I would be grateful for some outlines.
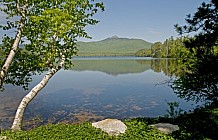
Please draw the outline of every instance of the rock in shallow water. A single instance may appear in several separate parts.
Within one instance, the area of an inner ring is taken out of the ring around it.
[[[151,125],[149,126],[155,127],[160,131],[166,134],[169,134],[173,132],[174,131],[180,130],[179,129],[178,125],[175,125],[167,123],[159,123],[157,124]]]
[[[97,127],[95,128],[99,128],[103,131],[107,133],[109,134],[107,135],[112,135],[119,136],[117,135],[125,133],[125,131],[127,128],[127,127],[122,121],[115,119],[106,119],[101,121],[93,123],[92,122],[92,126]]]

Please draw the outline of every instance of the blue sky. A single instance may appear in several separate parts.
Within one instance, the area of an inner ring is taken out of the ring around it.
[[[92,36],[92,40],[81,39],[79,40],[86,41],[95,41],[104,39],[111,36],[116,35],[120,37],[133,38],[139,38],[151,42],[163,41],[171,36],[176,37],[178,36],[173,26],[178,23],[180,25],[185,25],[185,19],[186,15],[194,13],[203,1],[208,2],[210,0],[102,0],[105,5],[105,11],[102,13],[98,13],[95,18],[101,21],[95,26],[87,27],[86,29],[90,36]]]
[[[105,11],[97,13],[94,17],[101,22],[94,26],[90,26],[85,29],[91,37],[92,35],[92,39],[78,39],[84,41],[95,41],[104,39],[111,36],[116,35],[120,37],[131,38],[137,38],[146,40],[153,43],[159,41],[163,41],[171,36],[176,37],[178,36],[173,26],[178,23],[180,25],[185,25],[185,18],[187,14],[193,14],[203,1],[208,2],[211,0],[95,0],[98,1],[103,1],[105,6]],[[0,12],[0,23],[4,23],[3,22],[6,16],[1,13]],[[2,30],[0,30],[0,39],[3,34]]]

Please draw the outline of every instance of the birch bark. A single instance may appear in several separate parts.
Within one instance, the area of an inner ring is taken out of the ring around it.
[[[20,103],[17,110],[13,123],[11,128],[13,131],[20,130],[21,130],[23,117],[24,113],[25,110],[27,106],[34,98],[38,93],[41,90],[45,87],[48,82],[52,77],[55,73],[57,73],[63,66],[65,61],[65,57],[66,56],[62,55],[62,59],[60,63],[56,67],[51,69],[43,78],[40,83],[39,83],[24,97]]]
[[[9,68],[12,63],[13,60],[17,50],[19,46],[20,41],[22,36],[22,32],[25,25],[26,17],[26,13],[28,6],[28,1],[26,0],[26,4],[21,8],[19,5],[19,0],[17,3],[17,9],[18,11],[21,15],[20,24],[16,35],[15,38],[14,42],[9,54],[6,59],[4,63],[4,64],[0,70],[0,87],[2,87],[3,83],[7,73],[8,73]]]

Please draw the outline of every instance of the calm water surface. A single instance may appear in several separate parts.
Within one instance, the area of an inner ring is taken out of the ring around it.
[[[172,90],[167,84],[161,84],[173,76],[178,75],[179,72],[174,65],[174,60],[143,58],[115,58],[111,57],[107,58],[101,58],[77,58],[73,61],[75,66],[69,70],[61,70],[50,80],[48,84],[36,97],[29,105],[25,113],[24,127],[28,128],[43,124],[52,123],[74,123],[88,121],[95,121],[107,118],[116,118],[121,119],[139,117],[154,117],[167,114],[167,102],[174,101],[180,102],[180,107],[184,110],[189,110],[193,108],[192,102],[187,102],[177,97]],[[6,129],[10,127],[17,107],[20,101],[27,91],[23,91],[21,87],[14,87],[8,84],[5,91],[0,93],[0,128]],[[33,83],[29,86],[32,87],[41,79],[42,75],[33,78]]]

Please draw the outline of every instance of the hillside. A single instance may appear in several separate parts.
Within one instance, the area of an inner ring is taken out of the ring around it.
[[[134,56],[137,51],[141,49],[150,48],[150,47],[152,43],[147,42],[141,39],[133,39],[123,38],[119,38],[116,36],[112,36],[114,37],[107,38],[103,40],[99,41],[91,42],[78,42],[79,56]]]
[[[81,56],[135,56],[135,53],[140,50],[143,49],[150,48],[152,44],[152,43],[145,41],[141,39],[134,39],[124,38],[120,38],[116,36],[111,36],[113,37],[110,37],[100,41],[88,42],[80,42],[76,43],[78,44],[77,48],[79,49],[78,55]],[[2,55],[2,53],[0,49],[0,58]],[[20,46],[22,48],[23,46],[24,45]]]

